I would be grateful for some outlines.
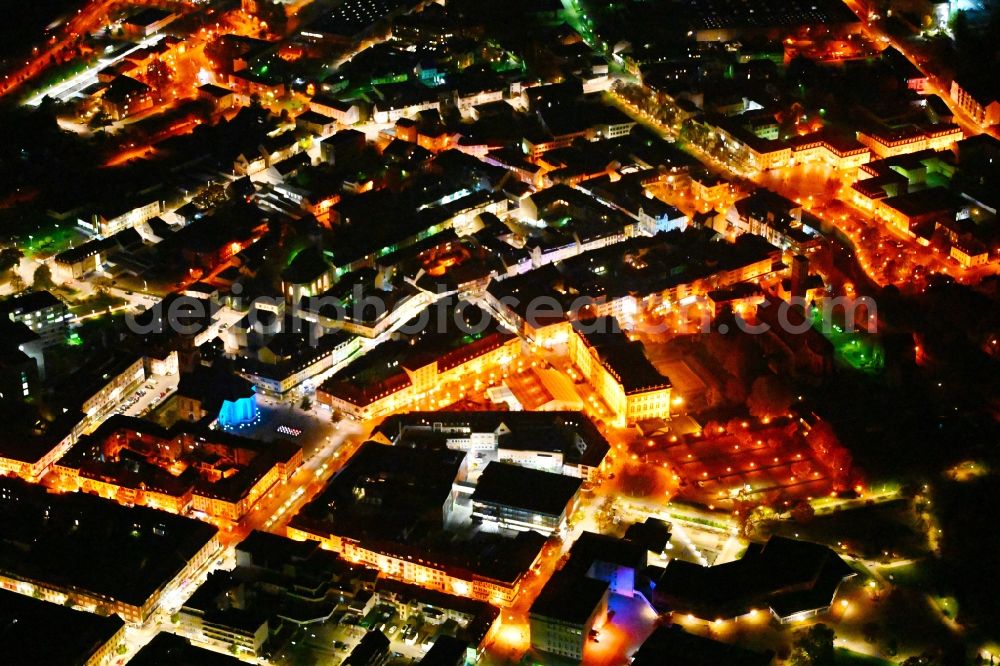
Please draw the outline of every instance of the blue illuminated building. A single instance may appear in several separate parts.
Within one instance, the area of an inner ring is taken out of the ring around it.
[[[225,428],[240,428],[255,423],[259,417],[259,411],[255,391],[248,396],[236,399],[235,401],[224,400],[217,418],[219,425]]]
[[[257,401],[257,393],[253,384],[234,373],[227,363],[218,362],[211,366],[198,365],[190,371],[181,375],[177,391],[179,413],[181,417],[194,422],[203,422],[208,426],[214,423],[223,429],[232,430],[250,427],[260,423],[260,412]]]

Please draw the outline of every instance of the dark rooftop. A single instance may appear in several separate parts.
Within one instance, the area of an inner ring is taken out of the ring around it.
[[[252,566],[279,570],[287,563],[298,560],[304,560],[314,553],[319,546],[318,542],[292,540],[288,538],[259,530],[253,530],[236,548],[237,553],[246,557]]]
[[[454,666],[465,663],[466,653],[468,646],[468,642],[446,635],[439,635],[431,648],[420,662],[420,666]]]
[[[670,380],[659,372],[646,357],[642,343],[630,340],[621,330],[616,320],[610,316],[587,321],[574,321],[574,328],[586,341],[589,346],[595,349],[604,367],[618,379],[627,394],[672,386]]]
[[[376,663],[381,663],[385,655],[389,653],[390,642],[388,638],[378,630],[368,631],[343,662],[343,666],[365,666]]]
[[[513,464],[491,461],[484,470],[479,479],[472,497],[473,502],[479,502],[503,505],[553,516],[561,515],[582,485],[582,479],[523,467]]]
[[[769,652],[761,653],[751,651],[737,646],[688,633],[678,626],[661,626],[656,629],[634,655],[632,666],[722,666],[766,666],[773,662],[773,654]]]
[[[172,13],[161,9],[150,7],[142,10],[125,19],[126,24],[142,27],[145,27],[169,17]]]
[[[704,567],[680,560],[672,560],[655,586],[654,605],[659,608],[692,613],[704,618],[731,617],[744,614],[754,609],[769,608],[781,618],[830,606],[841,581],[854,574],[853,570],[830,548],[818,544],[772,536],[767,543],[750,547],[741,559],[712,567]]]
[[[33,666],[37,665],[82,666],[91,663],[92,656],[122,628],[124,622],[116,616],[103,617],[99,615],[73,609],[6,590],[0,590],[0,640],[4,646],[3,663],[9,666]]]
[[[267,442],[240,437],[220,430],[209,430],[202,425],[179,421],[169,429],[137,418],[115,415],[103,422],[97,430],[80,438],[60,460],[60,465],[69,468],[78,468],[81,478],[96,478],[127,488],[145,488],[175,497],[180,497],[191,491],[201,496],[233,502],[247,496],[249,490],[277,465],[291,461],[301,448],[296,444],[283,439]],[[163,460],[171,457],[170,463],[182,461],[188,469],[177,477],[165,468]],[[215,475],[214,463],[222,457],[226,465],[225,474]],[[209,469],[203,474],[198,471],[206,462]]]
[[[0,301],[0,315],[18,315],[22,313],[34,312],[45,308],[62,305],[61,301],[48,291],[44,290],[32,291]]]
[[[160,632],[129,661],[129,665],[138,666],[213,666],[236,666],[241,663],[239,659],[225,654],[193,646],[185,639],[177,635],[165,632]]]
[[[297,253],[288,266],[282,273],[282,280],[291,284],[308,284],[329,270],[331,266],[321,249],[311,245]]]
[[[104,94],[104,99],[112,102],[119,103],[126,101],[133,95],[148,92],[151,87],[137,80],[127,76],[119,76],[109,84]]]
[[[570,553],[570,558],[564,568],[584,577],[595,562],[602,562],[641,571],[646,565],[646,556],[647,550],[644,546],[625,539],[584,531],[573,544]]]
[[[215,98],[222,98],[227,96],[233,94],[229,89],[213,84],[208,83],[198,87],[199,92],[203,93]]]
[[[433,451],[387,446],[373,442],[365,442],[346,465],[333,477],[324,491],[302,514],[328,515],[338,534],[355,537],[398,538],[428,520],[440,524],[444,505],[458,476],[465,454],[449,450]]]
[[[583,413],[570,411],[542,412],[512,411],[452,411],[418,412],[388,416],[375,430],[395,442],[407,428],[430,427],[440,424],[446,427],[467,427],[473,432],[498,432],[502,428],[507,428],[510,432],[501,436],[500,447],[518,450],[543,450],[563,453],[567,462],[595,467],[602,462],[610,448],[607,441],[590,418]]]
[[[30,485],[15,479],[1,479],[5,501],[0,502],[0,532],[5,537],[0,544],[0,574],[19,580],[34,580],[65,588],[75,588],[133,605],[143,605],[153,593],[175,577],[195,554],[217,534],[218,528],[196,520],[139,506],[127,507],[85,494],[49,495],[45,488]]]
[[[4,424],[4,437],[0,438],[0,456],[28,463],[35,463],[45,456],[70,434],[83,417],[81,412],[71,410],[67,412],[58,411],[54,413],[44,412],[36,406],[11,400],[0,400],[0,419]]]
[[[177,391],[179,395],[200,401],[203,409],[209,414],[217,415],[225,401],[234,402],[255,395],[255,390],[251,383],[220,364],[216,363],[212,366],[197,365],[191,372],[181,374]]]
[[[564,571],[557,571],[544,586],[528,612],[533,616],[541,616],[579,625],[585,624],[608,592],[610,586],[607,582],[575,575]]]
[[[444,529],[442,510],[464,459],[464,453],[447,450],[425,450],[365,442],[317,498],[304,507],[292,521],[294,527],[320,535],[334,534],[357,540],[367,548],[435,562],[459,575],[464,572],[510,583],[515,581],[537,558],[546,540],[540,533],[520,531],[514,539],[481,533],[467,540]]]

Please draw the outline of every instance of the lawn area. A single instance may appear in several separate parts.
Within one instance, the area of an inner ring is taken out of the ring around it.
[[[894,584],[905,586],[918,589],[925,589],[929,583],[933,581],[932,572],[929,565],[925,559],[917,562],[903,566],[885,567],[878,567],[879,573]]]
[[[111,295],[105,292],[99,292],[88,298],[78,302],[70,306],[71,313],[77,316],[82,316],[95,315],[108,310],[113,310],[124,306],[127,302],[125,299]]]
[[[811,311],[811,316],[815,328],[823,334],[832,344],[838,357],[851,367],[857,370],[875,374],[881,372],[884,367],[884,353],[878,340],[875,336],[860,331],[856,332],[846,331],[838,324],[824,321],[823,312],[820,308],[814,307]]]
[[[81,230],[69,223],[57,223],[45,219],[33,233],[22,236],[19,242],[19,246],[28,257],[48,257],[59,253],[75,245],[84,243],[88,238]]]
[[[835,660],[836,666],[893,666],[893,662],[881,659],[876,657],[872,657],[841,648],[836,648]]]
[[[179,403],[175,395],[172,395],[163,402],[153,409],[150,413],[146,415],[146,419],[166,428],[172,427],[180,418]]]

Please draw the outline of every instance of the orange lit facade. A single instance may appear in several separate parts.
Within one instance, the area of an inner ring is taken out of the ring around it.
[[[721,201],[731,192],[730,183],[711,174],[700,174],[691,176],[690,181],[690,187],[692,194],[702,201],[709,202],[714,202]]]
[[[164,202],[159,199],[124,210],[117,210],[112,213],[105,211],[99,211],[94,213],[85,220],[82,218],[78,218],[78,224],[89,232],[106,238],[126,229],[133,228],[161,214],[164,210]]]
[[[949,256],[965,268],[969,268],[988,265],[989,261],[989,252],[985,245],[974,240],[968,240],[962,239],[951,246]]]
[[[922,150],[929,149],[937,151],[949,149],[954,143],[963,139],[964,135],[960,127],[956,125],[940,125],[922,129],[912,129],[874,133],[859,132],[857,136],[858,140],[872,151],[879,159],[912,153]]]
[[[672,395],[672,387],[665,377],[663,382],[650,384],[643,387],[626,387],[621,376],[612,365],[604,360],[598,350],[591,346],[582,334],[575,332],[569,337],[568,351],[571,360],[591,386],[613,413],[619,426],[653,418],[669,418]]]
[[[276,442],[261,450],[256,450],[256,443],[246,439],[247,448],[241,448],[235,440],[227,443],[205,442],[204,437],[188,432],[149,428],[147,432],[123,425],[119,428],[112,422],[111,426],[79,441],[78,446],[60,460],[54,467],[61,489],[97,495],[124,505],[146,506],[178,514],[194,511],[222,520],[237,522],[249,513],[260,499],[277,484],[286,482],[301,465],[303,460],[301,447],[285,442]],[[158,473],[136,474],[123,473],[115,464],[100,464],[94,460],[115,461],[125,449],[132,457],[145,456],[149,467],[156,469]],[[219,463],[209,463],[185,458],[185,453],[198,449]],[[195,471],[197,478],[182,481],[181,474],[188,470]]]
[[[126,643],[126,625],[123,624],[113,636],[99,647],[98,647],[84,664],[84,666],[101,666],[105,664],[110,664],[117,655],[119,647]]]
[[[366,546],[354,540],[334,535],[323,535],[288,525],[287,537],[298,540],[313,540],[321,542],[322,546],[337,553],[350,562],[364,565],[377,570],[381,575],[436,591],[474,599],[503,607],[509,606],[515,601],[522,586],[523,574],[518,575],[513,581],[505,581],[491,578],[475,572],[440,563],[429,557],[419,557]],[[532,564],[532,568],[542,556],[540,552],[538,557]]]
[[[974,94],[965,89],[956,79],[952,84],[950,91],[950,97],[956,103],[977,122],[984,126],[991,126],[1000,124],[1000,102],[995,95]]]
[[[216,556],[221,547],[217,533],[201,547],[177,575],[157,588],[149,597],[140,604],[127,602],[110,596],[93,592],[75,587],[64,587],[53,583],[19,579],[0,574],[0,587],[15,592],[31,596],[54,603],[63,604],[70,603],[94,612],[101,608],[118,615],[126,622],[137,624],[144,623],[160,605],[165,592],[180,585],[184,581],[191,580],[201,568]]]
[[[782,250],[775,249],[763,256],[749,258],[745,263],[723,270],[719,270],[706,277],[676,284],[664,289],[647,294],[629,294],[616,298],[596,300],[585,308],[587,316],[612,316],[621,321],[626,321],[643,311],[657,308],[667,305],[671,306],[707,295],[711,291],[727,287],[738,283],[754,281],[774,273],[774,267],[782,258]],[[551,348],[569,342],[574,334],[570,322],[561,318],[547,321],[538,313],[534,314],[539,320],[531,322],[487,290],[484,296],[485,302],[508,326],[517,331],[530,342],[541,347]]]
[[[302,202],[303,209],[316,217],[318,221],[326,225],[330,223],[331,212],[332,208],[340,202],[341,196],[339,192],[335,192],[314,197],[305,197]]]
[[[146,380],[144,357],[137,357],[134,361],[112,378],[94,394],[85,400],[81,408],[87,418],[89,424],[99,423],[102,417],[107,414]]]
[[[747,145],[747,149],[752,167],[759,171],[764,171],[777,168],[781,168],[790,165],[792,158],[792,151],[790,147],[782,142],[776,141],[764,143],[762,140],[761,145]]]
[[[339,383],[327,383],[317,389],[317,401],[359,420],[380,418],[396,412],[411,409],[414,403],[434,398],[437,387],[462,381],[468,377],[503,369],[521,354],[521,340],[517,337],[494,334],[483,339],[450,352],[425,365],[404,369],[404,373],[389,378],[368,390],[362,390]]]
[[[302,450],[296,447],[295,452],[286,460],[277,459],[274,465],[267,468],[267,471],[252,484],[243,495],[237,498],[221,494],[214,494],[207,490],[195,490],[192,500],[192,508],[212,516],[227,519],[235,522],[247,515],[264,495],[277,484],[287,482],[303,462]]]
[[[53,464],[63,456],[73,445],[82,431],[82,421],[70,432],[56,442],[54,446],[37,459],[31,460],[25,458],[34,458],[34,456],[15,456],[13,452],[0,455],[0,473],[9,476],[17,476],[32,483],[38,482],[49,471]]]
[[[781,258],[781,251],[777,249],[763,258],[751,260],[745,264],[726,270],[721,270],[705,278],[677,284],[665,289],[645,295],[627,295],[594,303],[588,310],[593,316],[612,316],[622,321],[628,321],[644,310],[657,308],[668,304],[672,306],[690,299],[704,297],[711,291],[739,283],[753,281],[774,272],[774,266]]]
[[[871,152],[869,148],[865,147],[848,147],[842,148],[824,143],[824,151],[822,156],[826,162],[836,169],[847,170],[857,168],[871,160]]]

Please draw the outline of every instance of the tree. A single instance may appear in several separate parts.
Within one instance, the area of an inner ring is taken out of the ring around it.
[[[736,405],[744,403],[747,397],[747,393],[744,384],[739,380],[729,376],[725,381],[723,388],[723,394],[724,398],[728,403]]]
[[[4,273],[9,270],[18,266],[23,255],[21,251],[16,248],[5,248],[0,251],[0,273]]]
[[[100,109],[91,117],[88,124],[93,128],[100,128],[104,127],[112,122],[111,118],[104,109]]]
[[[808,523],[815,517],[815,511],[811,503],[804,500],[799,500],[792,508],[791,513],[794,520],[799,523]]]
[[[762,526],[776,519],[776,515],[773,509],[767,506],[757,506],[751,510],[742,512],[741,531],[744,538],[751,538],[757,535]]]
[[[833,666],[835,662],[834,653],[834,644],[835,632],[825,624],[818,624],[811,627],[798,637],[792,655],[791,662],[796,666]]]
[[[44,290],[49,289],[55,286],[52,276],[51,270],[47,264],[40,264],[33,274],[33,287],[37,290]]]
[[[266,30],[271,33],[277,35],[282,35],[287,30],[288,18],[283,4],[268,2],[258,3],[258,17],[262,22],[266,24]]]
[[[747,400],[747,405],[752,415],[759,418],[780,416],[786,414],[793,401],[792,392],[782,379],[773,375],[766,375],[755,380],[751,388],[750,394]]]

